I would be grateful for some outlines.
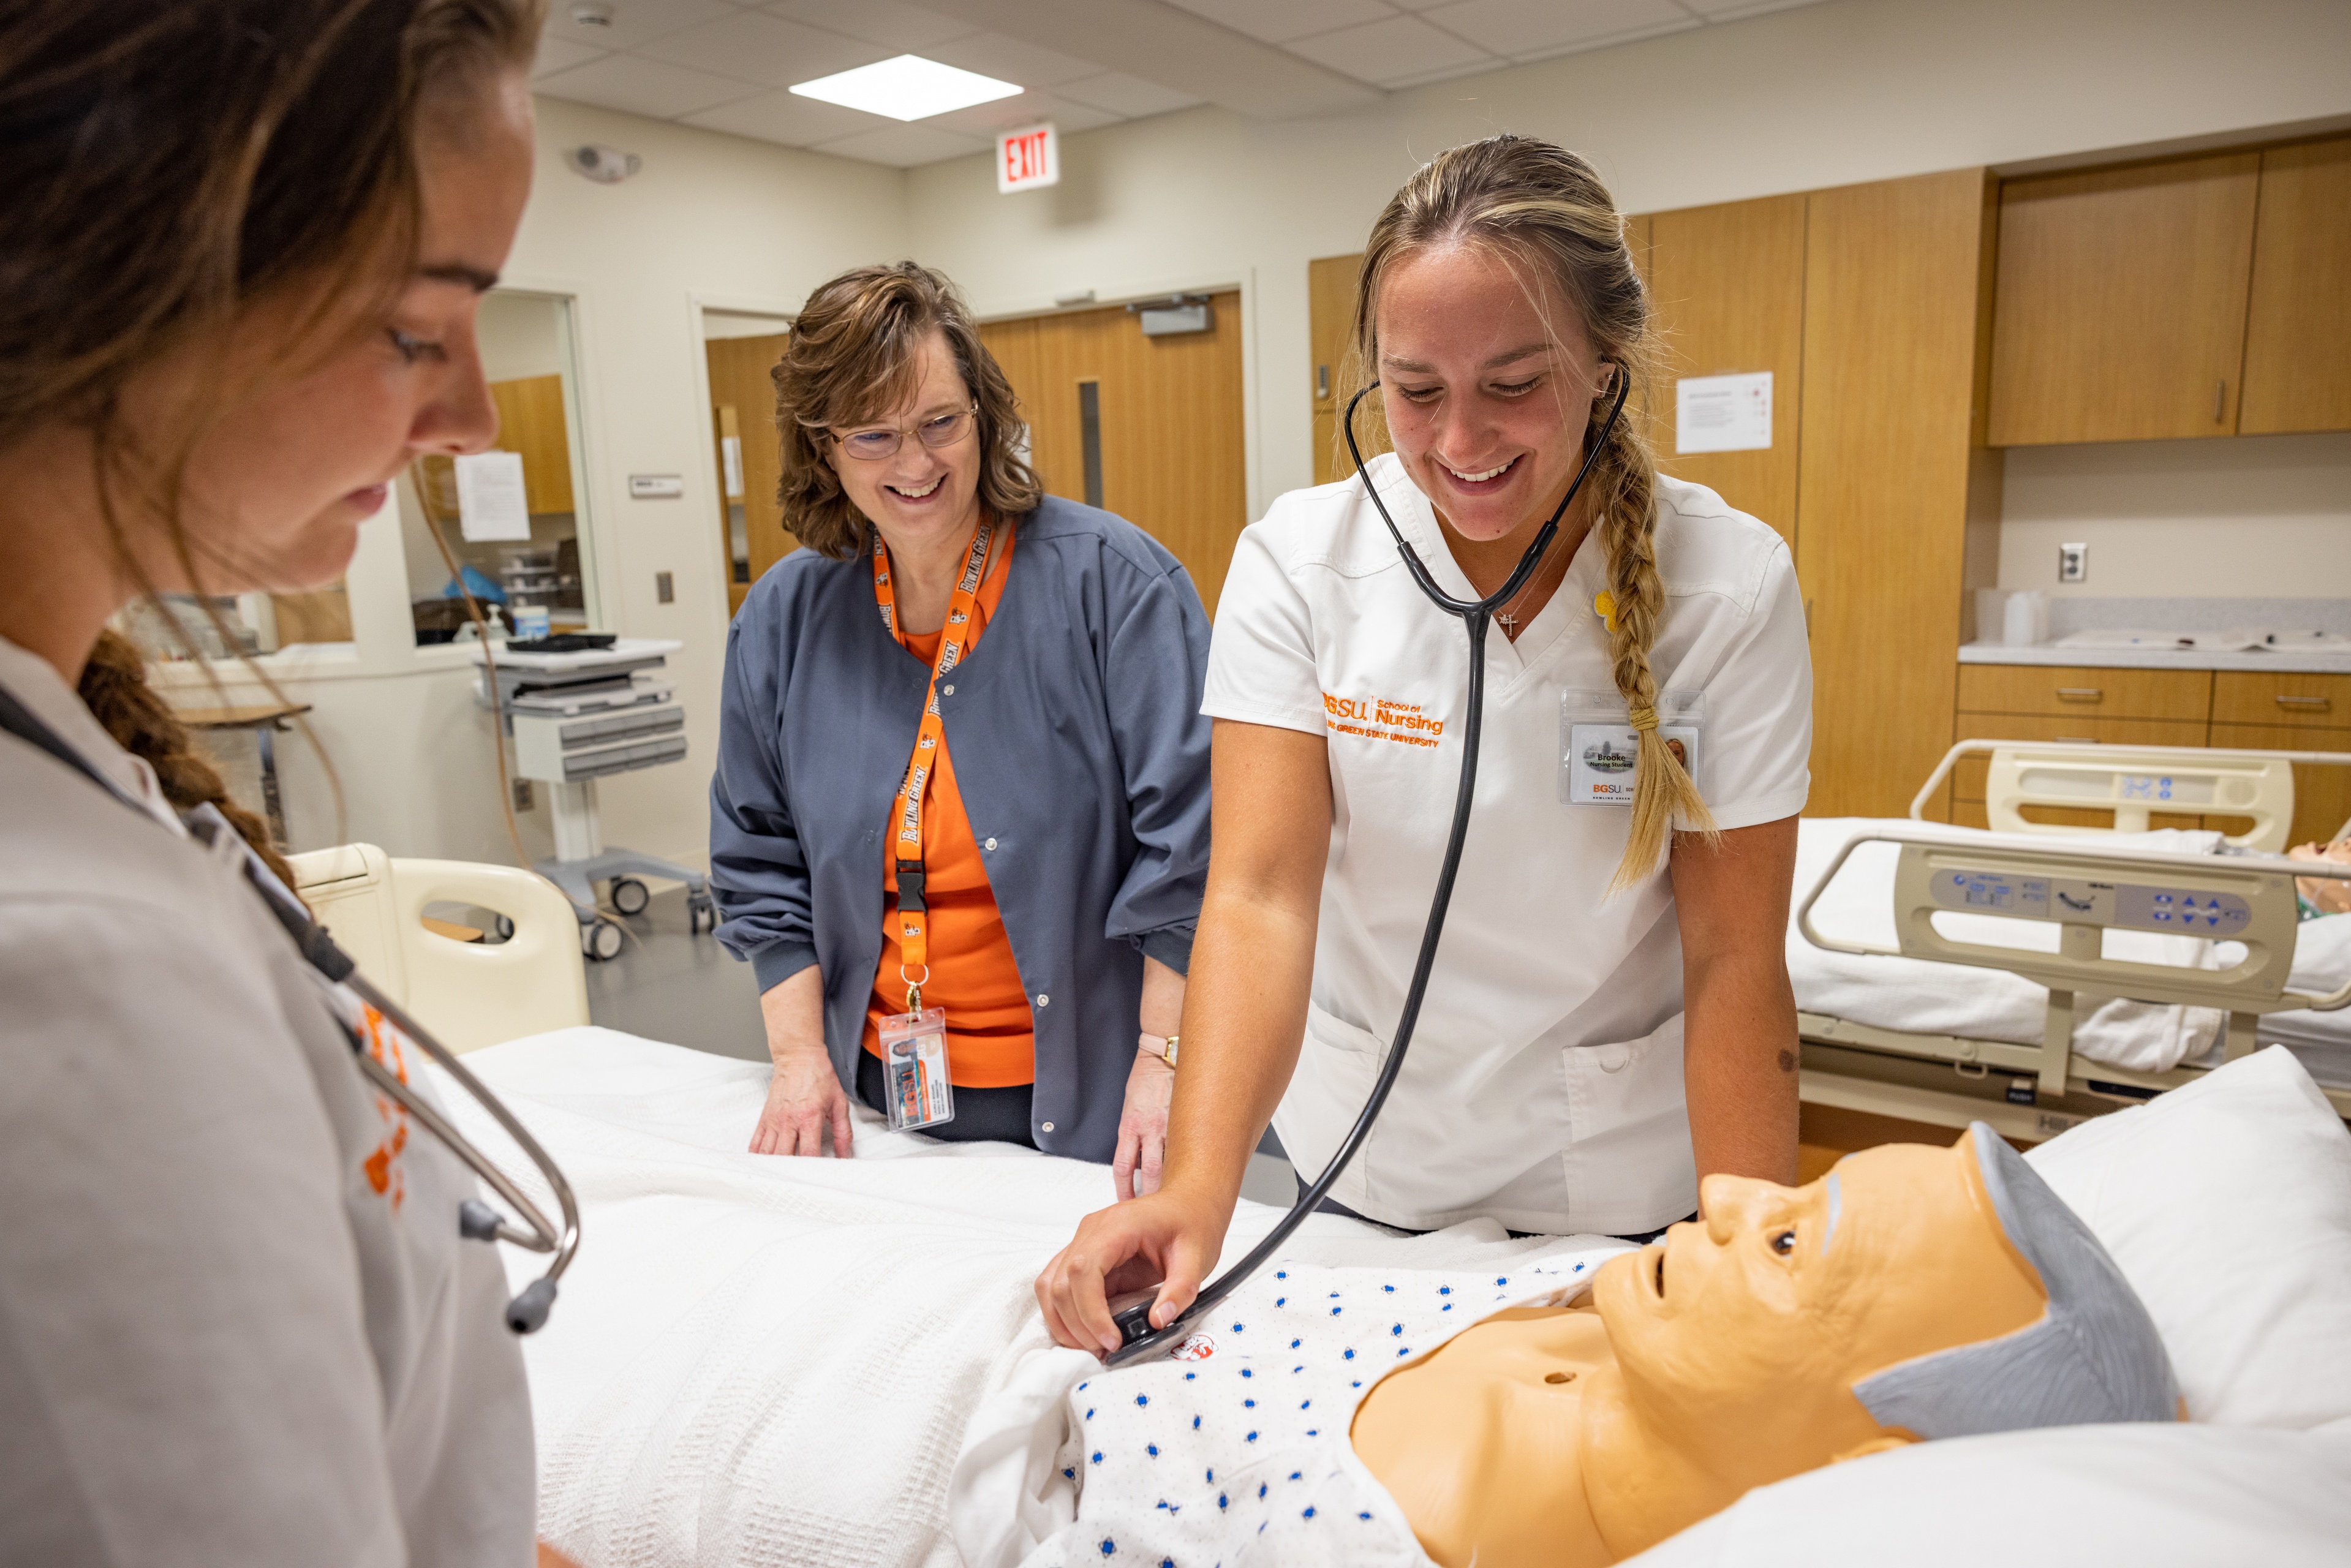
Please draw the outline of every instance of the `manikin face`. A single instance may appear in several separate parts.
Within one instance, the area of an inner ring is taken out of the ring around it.
[[[1493,541],[1549,517],[1583,461],[1583,439],[1594,401],[1608,383],[1610,370],[1598,361],[1581,320],[1531,260],[1501,255],[1489,246],[1453,244],[1416,251],[1390,268],[1382,285],[1376,319],[1382,397],[1394,445],[1412,479],[1455,530],[1469,539]],[[1549,323],[1530,290],[1547,291]]]
[[[1593,1292],[1625,1383],[1625,1400],[1654,1437],[1727,1479],[1765,1464],[1782,1475],[1820,1464],[1887,1437],[1851,1390],[1854,1384],[1901,1361],[2009,1333],[2039,1320],[2047,1301],[2037,1276],[2004,1236],[1981,1181],[1970,1134],[1949,1150],[1901,1144],[1849,1155],[1824,1178],[1796,1189],[1719,1175],[1706,1180],[1703,1220],[1674,1226],[1660,1241],[1603,1267]]]
[[[423,205],[416,272],[399,281],[389,312],[306,347],[293,340],[314,300],[299,297],[260,299],[222,340],[184,346],[126,389],[125,408],[134,429],[171,430],[227,387],[250,382],[262,390],[234,398],[190,454],[184,517],[205,592],[305,589],[334,581],[354,553],[359,525],[381,508],[391,484],[418,455],[485,450],[497,431],[474,336],[478,301],[506,261],[529,187],[532,152],[531,107],[526,80],[517,72],[427,118],[418,150]],[[141,563],[165,591],[188,587],[167,543],[141,540]],[[272,369],[291,351],[299,369],[293,380]]]
[[[980,449],[971,396],[943,331],[934,331],[916,352],[916,381],[911,394],[867,422],[831,433],[837,437],[866,430],[893,430],[904,434],[896,452],[886,459],[866,460],[851,455],[839,440],[826,440],[823,450],[850,499],[895,549],[925,552],[961,547],[976,522]],[[967,415],[961,438],[945,446],[926,446],[917,433],[923,427],[961,414]]]

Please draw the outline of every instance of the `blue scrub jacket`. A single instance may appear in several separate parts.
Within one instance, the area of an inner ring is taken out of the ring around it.
[[[941,686],[940,706],[958,786],[984,861],[1034,1015],[1036,1067],[1031,1132],[1040,1149],[1105,1163],[1111,1158],[1135,1047],[1144,955],[1185,973],[1203,896],[1209,848],[1209,721],[1200,714],[1210,630],[1195,586],[1170,553],[1132,524],[1102,510],[1049,497],[1016,524],[1008,581],[980,643]],[[883,938],[886,823],[915,737],[930,672],[885,630],[875,604],[869,558],[833,561],[803,548],[777,563],[753,588],[729,630],[717,764],[712,783],[711,882],[725,946],[754,965],[762,992],[813,963],[821,968],[827,1049],[850,1093]]]

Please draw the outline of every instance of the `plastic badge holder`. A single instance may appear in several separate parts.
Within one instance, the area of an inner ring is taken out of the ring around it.
[[[954,1116],[952,1088],[949,1082],[944,1009],[931,1008],[914,1013],[893,1014],[883,1019],[879,1033],[883,1062],[885,1104],[890,1128],[899,1131],[912,1131],[949,1122]]]

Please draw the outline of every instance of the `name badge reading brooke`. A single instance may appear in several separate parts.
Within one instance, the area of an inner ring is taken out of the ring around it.
[[[1558,796],[1562,804],[1629,807],[1633,801],[1638,736],[1627,720],[1625,701],[1613,691],[1569,691],[1562,697]],[[1695,781],[1702,777],[1703,695],[1667,693],[1657,698],[1658,735]]]

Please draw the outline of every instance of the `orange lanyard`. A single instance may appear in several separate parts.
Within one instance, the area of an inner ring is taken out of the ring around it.
[[[935,770],[935,758],[945,733],[937,695],[940,680],[953,670],[970,642],[979,587],[985,577],[996,525],[984,512],[967,549],[966,564],[953,593],[914,749],[891,815],[896,828],[893,847],[897,885],[902,957],[901,977],[908,988],[907,1012],[921,1012],[920,987],[928,980],[926,912],[922,831],[923,800]],[[886,629],[904,645],[897,622],[886,547],[877,528],[872,538],[875,596]],[[921,980],[910,972],[920,968]]]

